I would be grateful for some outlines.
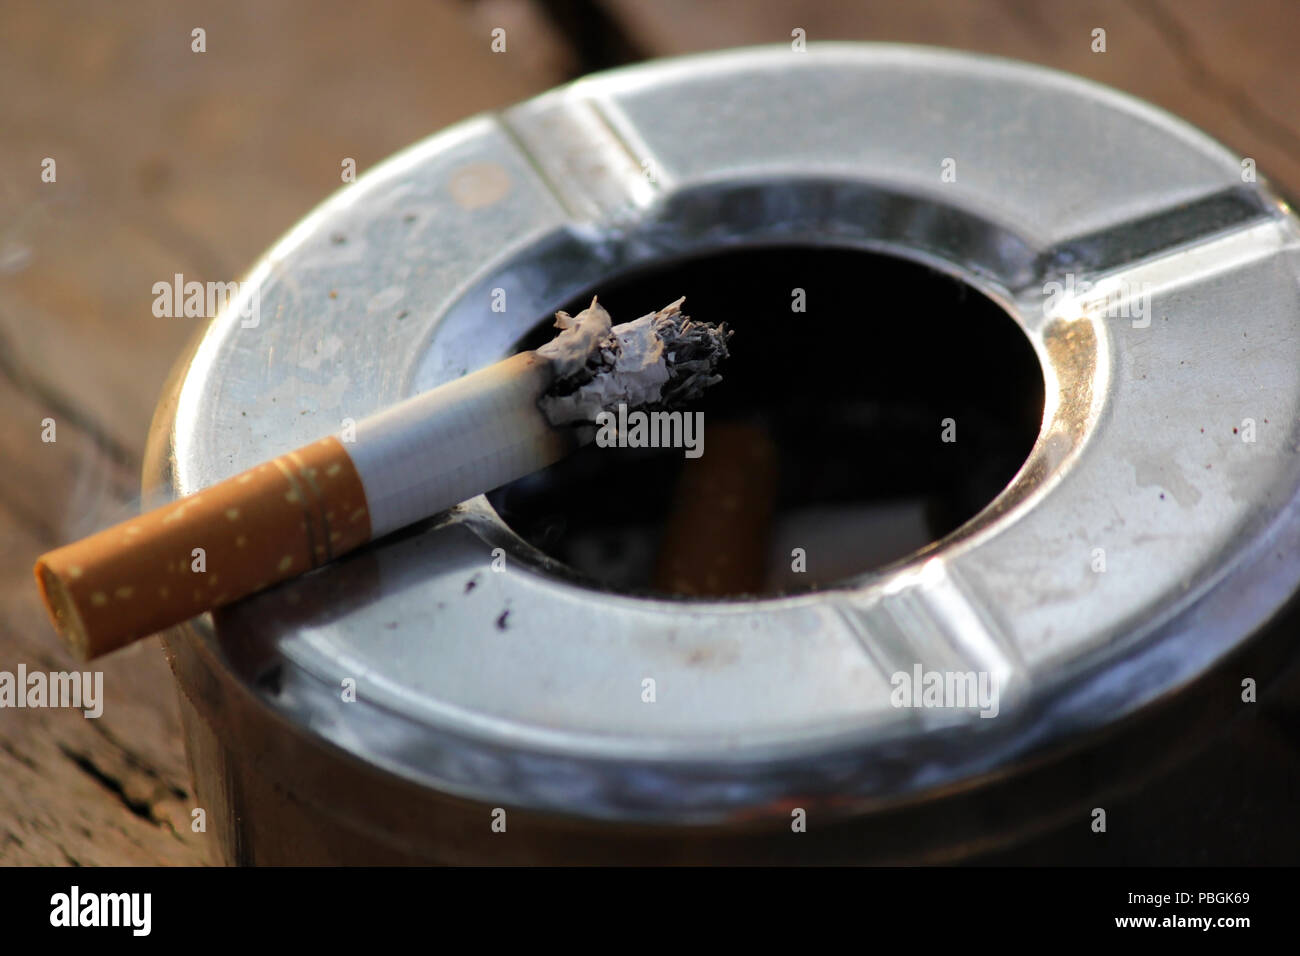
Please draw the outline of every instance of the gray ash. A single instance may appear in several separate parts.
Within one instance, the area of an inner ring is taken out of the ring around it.
[[[589,413],[624,400],[640,409],[677,409],[698,399],[707,388],[721,381],[717,366],[729,355],[728,340],[734,332],[725,325],[695,321],[681,311],[681,298],[662,309],[610,329],[577,372],[559,378],[547,395],[551,400],[574,396],[564,417],[575,418],[574,409],[586,408]]]

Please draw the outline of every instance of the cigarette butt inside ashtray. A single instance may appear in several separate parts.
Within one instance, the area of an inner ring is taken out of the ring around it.
[[[778,451],[766,429],[754,423],[724,422],[706,427],[705,443],[708,453],[683,466],[673,498],[657,560],[655,587],[672,594],[719,596],[762,592],[765,584],[769,535],[778,489]]]

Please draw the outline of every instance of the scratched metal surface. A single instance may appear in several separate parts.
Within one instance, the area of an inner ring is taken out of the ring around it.
[[[201,624],[200,665],[236,675],[265,707],[291,717],[304,732],[410,779],[473,798],[617,819],[719,819],[790,796],[890,801],[982,775],[1035,748],[1059,745],[1169,695],[1213,665],[1270,616],[1300,581],[1296,412],[1300,397],[1300,304],[1296,219],[1265,187],[1241,183],[1239,158],[1168,115],[1086,82],[1003,61],[912,48],[830,45],[796,58],[786,47],[634,68],[588,79],[498,115],[472,120],[401,153],[304,219],[259,265],[262,325],[241,329],[237,307],[216,322],[194,356],[155,442],[158,476],[174,493],[192,491],[389,402],[496,359],[558,304],[603,277],[665,256],[766,242],[821,242],[890,251],[951,271],[1003,303],[1041,355],[1050,398],[1039,443],[1015,482],[972,524],[902,564],[821,594],[745,603],[672,603],[593,592],[573,584],[503,526],[482,497],[432,523]],[[918,663],[928,670],[989,671],[1002,686],[999,718],[891,707],[889,675]],[[1137,282],[1152,290],[1150,327],[1103,315],[1096,297]],[[1072,273],[1097,283],[1095,293],[1045,308],[1044,284]],[[1231,431],[1247,416],[1258,423],[1258,441],[1248,445]],[[343,678],[357,680],[359,704],[338,700]],[[489,571],[495,546],[509,553],[508,573]],[[939,181],[943,158],[957,158],[957,182]],[[490,311],[492,288],[507,289],[508,311]],[[657,680],[657,703],[640,701],[642,678]],[[1096,546],[1106,547],[1107,573],[1089,567]]]

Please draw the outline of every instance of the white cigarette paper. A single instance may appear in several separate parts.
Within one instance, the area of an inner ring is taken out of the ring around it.
[[[558,337],[533,352],[523,353],[408,400],[357,423],[355,441],[345,445],[363,485],[370,511],[371,537],[379,537],[554,463],[594,436],[592,429],[559,427],[591,423],[602,410],[689,401],[720,378],[712,372],[726,352],[727,329],[693,322],[681,314],[682,298],[664,308],[615,327],[607,311],[595,301],[575,317],[557,313]]]

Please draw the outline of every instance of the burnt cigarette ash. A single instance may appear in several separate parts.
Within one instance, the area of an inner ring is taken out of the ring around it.
[[[556,338],[536,351],[556,365],[556,381],[538,405],[554,425],[593,422],[600,411],[613,411],[621,404],[630,409],[658,410],[680,408],[698,399],[705,390],[723,379],[716,369],[728,355],[728,340],[734,332],[725,325],[694,321],[681,310],[684,297],[655,312],[614,327],[608,313],[594,298],[591,306],[574,318],[563,312],[557,313],[556,324],[562,331]]]

